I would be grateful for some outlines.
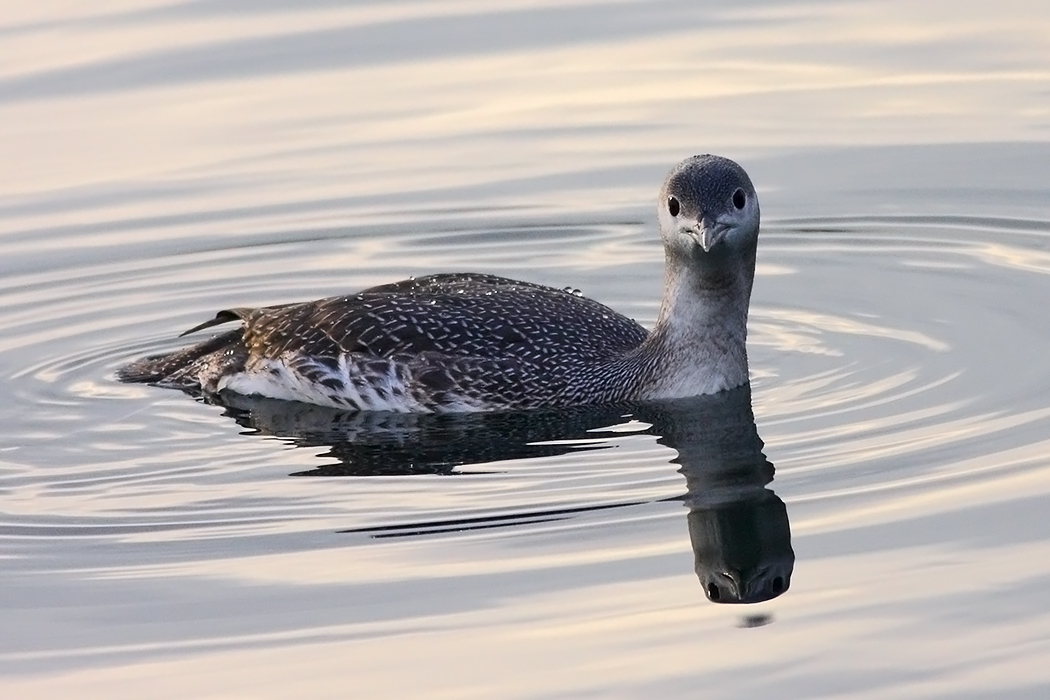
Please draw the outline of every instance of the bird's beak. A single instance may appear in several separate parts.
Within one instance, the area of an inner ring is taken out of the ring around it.
[[[700,218],[695,226],[689,229],[689,233],[705,252],[710,252],[712,248],[722,240],[726,232],[730,228],[727,224],[719,222],[705,215]]]

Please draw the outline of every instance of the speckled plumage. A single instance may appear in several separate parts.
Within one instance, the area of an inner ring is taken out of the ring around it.
[[[757,199],[746,173],[730,160],[698,155],[673,169],[661,191],[660,216],[667,258],[666,298],[652,334],[632,320],[574,292],[488,275],[466,273],[440,274],[373,287],[351,295],[272,307],[228,309],[190,332],[239,319],[242,326],[175,353],[136,361],[119,370],[120,379],[213,394],[227,390],[349,409],[440,412],[513,409],[615,402],[711,393],[747,382],[747,365],[744,341],[758,227]],[[738,240],[717,216],[725,210],[738,215],[732,201],[739,191],[748,199],[748,224]]]

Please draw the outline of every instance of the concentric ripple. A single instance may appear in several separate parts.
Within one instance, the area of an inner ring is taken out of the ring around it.
[[[10,570],[33,579],[61,569],[82,585],[188,577],[287,585],[334,580],[361,586],[413,586],[422,574],[401,565],[407,555],[430,562],[425,575],[468,581],[515,574],[547,581],[555,571],[582,573],[611,565],[649,567],[671,552],[679,574],[691,576],[689,545],[696,524],[687,525],[682,500],[695,510],[719,492],[700,490],[678,468],[690,448],[669,443],[656,417],[629,408],[517,418],[335,415],[292,404],[208,405],[176,392],[115,382],[114,369],[131,358],[179,346],[178,332],[229,305],[267,304],[340,293],[394,278],[446,269],[479,270],[579,289],[650,325],[658,308],[661,254],[652,229],[625,217],[603,222],[450,222],[413,236],[369,229],[330,232],[288,231],[281,242],[263,241],[217,253],[192,247],[142,259],[66,261],[47,271],[10,272],[0,288],[5,426],[0,443],[0,485],[6,500],[0,530]],[[750,324],[754,413],[766,456],[777,467],[772,491],[806,515],[791,522],[792,535],[825,533],[948,509],[977,496],[1012,498],[1016,479],[1046,467],[1050,365],[1030,361],[1050,333],[1050,320],[1016,300],[1047,297],[1047,223],[919,218],[839,218],[768,222],[764,231]],[[5,657],[14,663],[67,657],[78,644],[39,640]],[[274,631],[248,624],[222,644],[256,643]],[[357,566],[327,570],[324,553],[348,547]],[[517,558],[514,547],[521,537],[544,544],[546,556]],[[155,641],[148,638],[112,649],[143,654]],[[708,598],[725,594],[707,580],[699,558],[696,566]]]
[[[493,271],[554,284],[569,283],[650,324],[655,316],[660,253],[645,225],[619,223],[563,226],[536,224],[454,230],[397,238],[347,230],[338,238],[290,233],[299,242],[255,245],[220,256],[191,250],[154,259],[78,266],[6,278],[3,288],[5,379],[12,390],[6,409],[7,490],[15,496],[35,493],[34,512],[97,518],[113,529],[131,515],[199,527],[205,519],[223,532],[240,522],[246,535],[268,527],[339,529],[376,524],[368,512],[399,512],[395,520],[587,505],[673,496],[682,487],[663,449],[621,438],[617,459],[590,466],[582,456],[488,465],[483,471],[500,474],[429,488],[425,507],[404,496],[405,482],[372,486],[351,504],[332,504],[324,486],[315,491],[283,477],[325,463],[309,450],[288,450],[288,441],[243,434],[215,408],[157,389],[114,382],[113,368],[135,356],[178,346],[177,332],[225,305],[270,303],[339,293],[377,282],[447,267]],[[756,414],[782,482],[796,499],[865,489],[932,468],[931,455],[963,438],[991,446],[1034,421],[1045,420],[1039,390],[1050,385],[1047,370],[1026,360],[1025,347],[1049,336],[1042,315],[1010,313],[1014,298],[1044,291],[1050,256],[1042,247],[1048,227],[1038,222],[884,218],[787,221],[767,225],[750,325]],[[567,247],[592,269],[551,269],[552,258],[564,262]],[[448,504],[437,507],[434,491],[447,494]]]
[[[1034,302],[1047,296],[1050,268],[1046,247],[1050,228],[1046,222],[966,217],[870,217],[782,222],[765,247],[785,268],[798,271],[799,283],[775,298],[791,299],[791,306],[757,304],[752,325],[756,361],[756,413],[782,488],[794,491],[794,501],[826,499],[827,516],[838,524],[860,518],[860,510],[892,519],[922,513],[929,504],[978,481],[994,492],[992,483],[1018,469],[1045,464],[1047,412],[1046,388],[1050,386],[1050,367],[1033,359],[1046,343],[1050,324]],[[980,468],[960,467],[959,455]]]

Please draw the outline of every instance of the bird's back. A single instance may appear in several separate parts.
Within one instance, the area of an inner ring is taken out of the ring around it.
[[[604,399],[604,395],[586,396],[586,381],[605,365],[642,344],[649,333],[636,322],[574,292],[490,275],[456,273],[429,276],[373,287],[351,295],[272,307],[228,309],[193,331],[239,319],[242,328],[170,355],[142,360],[122,369],[121,378],[208,392],[229,388],[237,392],[303,399],[354,409],[445,410],[519,408],[560,403],[586,403]]]
[[[244,321],[244,341],[251,353],[272,358],[289,351],[318,355],[357,353],[385,358],[431,352],[452,357],[507,358],[541,362],[549,358],[566,357],[594,359],[620,354],[640,344],[648,333],[642,326],[599,303],[569,291],[488,275],[458,273],[435,275],[368,288],[356,294],[304,303],[234,312]]]

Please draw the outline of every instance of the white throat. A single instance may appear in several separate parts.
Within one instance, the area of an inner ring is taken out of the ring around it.
[[[754,271],[754,254],[745,259],[726,260],[726,269],[700,270],[696,267],[671,258],[667,260],[664,298],[656,327],[640,350],[660,359],[649,379],[646,398],[676,398],[716,392],[745,384],[749,380],[746,347],[748,309]]]

